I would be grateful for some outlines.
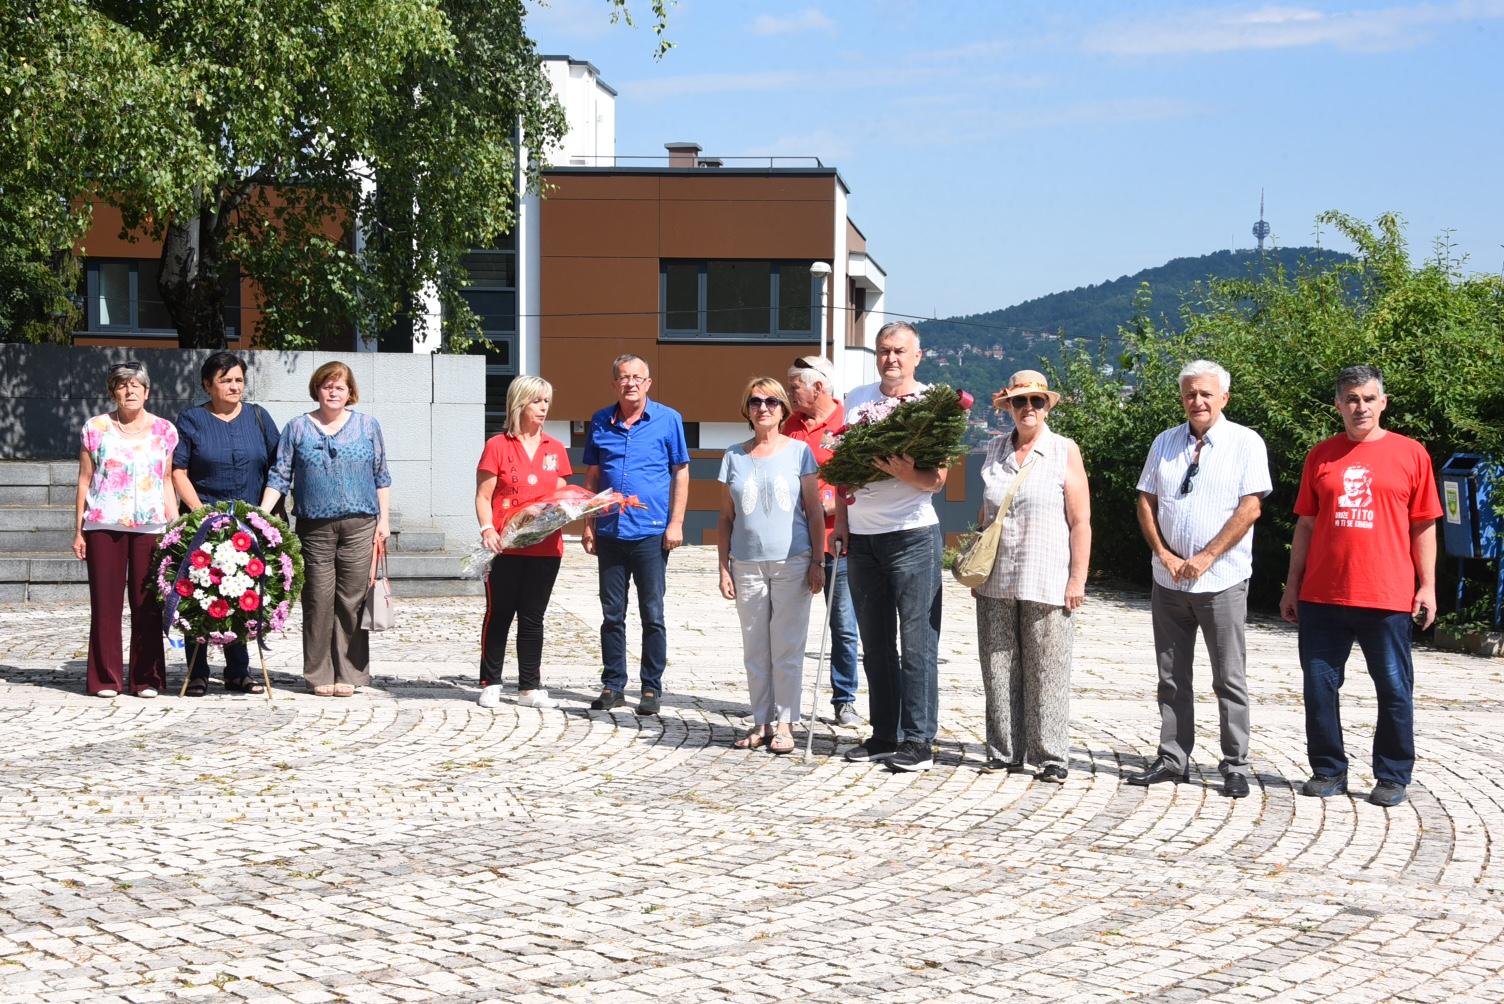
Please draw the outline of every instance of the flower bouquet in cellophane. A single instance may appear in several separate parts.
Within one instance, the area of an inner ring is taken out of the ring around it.
[[[907,454],[919,469],[931,470],[946,466],[966,453],[963,443],[967,425],[967,414],[974,401],[971,394],[937,383],[921,393],[880,399],[861,405],[851,423],[827,435],[821,444],[834,452],[819,468],[820,478],[834,487],[848,505],[853,502],[855,489],[891,476],[874,466],[877,459]]]
[[[627,496],[610,489],[595,493],[577,484],[566,486],[514,506],[508,505],[512,500],[504,500],[505,515],[497,529],[503,550],[523,549],[540,543],[569,524],[586,517],[631,508],[646,508],[635,496]],[[468,575],[479,579],[485,575],[495,554],[482,546],[464,559],[463,570]]]

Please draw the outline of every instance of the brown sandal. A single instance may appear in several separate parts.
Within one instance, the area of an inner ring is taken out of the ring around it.
[[[761,732],[749,731],[731,744],[733,748],[743,750],[754,750],[767,745],[769,737]]]
[[[796,747],[792,734],[779,732],[772,736],[768,746],[770,752],[777,755],[785,755],[793,752]]]
[[[338,683],[333,686],[333,696],[343,698],[352,697],[355,691],[354,685],[344,683]]]

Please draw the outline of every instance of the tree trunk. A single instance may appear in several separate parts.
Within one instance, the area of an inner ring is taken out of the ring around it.
[[[204,207],[194,216],[174,220],[166,227],[158,281],[159,291],[177,329],[180,348],[199,348],[222,349],[226,347],[221,270],[223,262],[215,225],[215,214],[212,208]]]

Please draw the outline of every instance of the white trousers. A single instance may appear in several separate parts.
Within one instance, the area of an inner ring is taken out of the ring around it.
[[[779,561],[740,561],[733,559],[731,565],[744,648],[744,662],[755,725],[798,722],[800,718],[801,687],[811,599],[807,581],[809,555],[802,555]]]

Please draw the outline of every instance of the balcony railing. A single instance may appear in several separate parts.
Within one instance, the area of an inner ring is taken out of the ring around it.
[[[586,167],[609,168],[639,167],[648,168],[691,167],[700,169],[733,168],[772,169],[805,169],[826,167],[817,156],[718,156],[696,155],[689,164],[689,157],[609,155],[563,156],[548,166],[553,167]]]

